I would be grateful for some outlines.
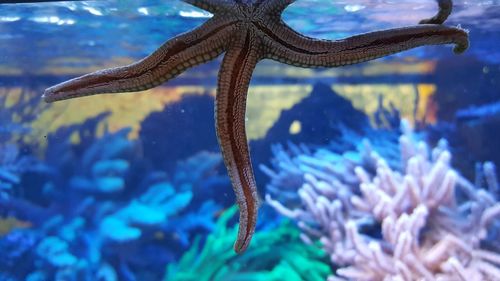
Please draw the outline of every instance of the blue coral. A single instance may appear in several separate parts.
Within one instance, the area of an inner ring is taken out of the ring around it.
[[[0,210],[7,210],[10,215],[30,222],[34,228],[12,233],[0,239],[0,247],[7,260],[5,264],[16,264],[21,252],[25,262],[25,269],[18,271],[13,268],[5,268],[5,272],[14,272],[12,278],[27,280],[108,280],[141,280],[140,276],[144,274],[158,275],[153,280],[159,280],[165,264],[177,258],[180,249],[189,247],[194,236],[213,230],[215,213],[223,207],[219,204],[209,200],[204,203],[194,200],[196,192],[206,187],[205,182],[218,182],[222,159],[213,153],[201,152],[179,163],[173,170],[171,176],[168,172],[157,170],[140,156],[140,143],[127,138],[129,130],[125,129],[112,133],[106,131],[102,137],[97,136],[97,125],[107,118],[108,114],[102,114],[77,126],[64,127],[47,137],[48,144],[42,168],[36,170],[32,176],[39,180],[22,182],[17,174],[2,173],[3,178],[13,183],[9,188],[15,191],[22,187],[27,193],[14,192],[0,200]],[[19,237],[31,237],[28,247],[23,247]],[[80,142],[75,144],[69,140],[75,134],[79,136]],[[149,272],[146,268],[145,262],[154,258],[155,262],[148,262]],[[1,167],[9,167],[4,160]]]
[[[100,228],[100,230],[105,237],[118,242],[125,242],[135,240],[140,238],[142,233],[140,226],[144,227],[161,226],[169,223],[169,217],[176,215],[181,211],[186,208],[192,199],[192,195],[191,191],[179,192],[168,182],[162,182],[153,185],[141,196],[116,212],[103,218]]]

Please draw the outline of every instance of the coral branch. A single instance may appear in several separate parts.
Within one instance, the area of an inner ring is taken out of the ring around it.
[[[329,280],[414,280],[494,280],[499,276],[500,254],[481,247],[482,242],[498,243],[498,238],[490,230],[499,226],[500,204],[495,199],[495,194],[498,190],[498,182],[493,163],[487,163],[481,166],[487,187],[483,188],[473,185],[450,166],[452,156],[447,147],[447,143],[444,139],[431,151],[424,142],[417,142],[412,132],[403,121],[403,134],[399,140],[401,161],[399,167],[387,164],[393,159],[384,159],[375,152],[367,141],[359,152],[351,152],[340,155],[325,149],[300,149],[290,153],[279,147],[275,150],[276,160],[273,164],[277,169],[264,168],[266,172],[272,179],[273,188],[265,200],[280,213],[295,220],[302,231],[303,240],[308,243],[321,242],[335,267],[340,267],[337,271],[337,276],[331,276]],[[293,178],[295,185],[287,187],[287,194],[292,194],[295,187],[296,197],[287,196],[286,200],[273,199],[272,190],[287,184],[286,179]]]

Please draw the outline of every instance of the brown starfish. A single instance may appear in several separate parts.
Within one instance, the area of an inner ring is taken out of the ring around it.
[[[461,53],[468,48],[468,34],[463,29],[439,25],[444,22],[451,11],[451,0],[439,0],[440,12],[433,18],[423,21],[430,24],[426,24],[373,32],[334,41],[322,40],[306,37],[294,31],[281,20],[281,13],[296,0],[182,0],[197,7],[211,12],[215,15],[203,25],[187,33],[182,34],[168,41],[155,52],[142,60],[127,66],[98,71],[57,85],[46,90],[43,98],[48,102],[104,93],[132,92],[149,89],[168,81],[189,68],[216,58],[222,53],[226,52],[219,75],[216,102],[216,129],[220,145],[240,210],[240,225],[235,248],[235,252],[242,252],[248,247],[256,226],[258,203],[257,190],[250,158],[245,129],[245,116],[247,93],[254,68],[259,61],[266,58],[301,67],[335,67],[367,61],[424,45],[455,44],[454,52]]]

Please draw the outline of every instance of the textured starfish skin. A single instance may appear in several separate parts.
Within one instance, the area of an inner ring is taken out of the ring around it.
[[[189,68],[216,58],[222,53],[226,53],[219,73],[216,101],[216,130],[226,167],[230,176],[240,210],[240,226],[236,243],[234,247],[236,252],[242,252],[248,247],[256,226],[258,203],[257,190],[250,158],[245,129],[245,113],[247,93],[254,68],[259,61],[266,58],[301,67],[333,67],[353,64],[378,58],[420,46],[428,45],[455,44],[454,52],[461,53],[468,48],[468,34],[463,29],[439,25],[444,22],[451,11],[451,0],[438,0],[440,10],[436,16],[421,23],[432,23],[368,33],[334,41],[322,40],[306,37],[294,31],[281,20],[282,11],[296,0],[183,0],[183,1],[213,13],[213,17],[200,27],[169,40],[155,52],[142,60],[131,65],[99,71],[76,78],[47,89],[43,98],[48,102],[104,93],[132,92],[152,88],[173,78]]]

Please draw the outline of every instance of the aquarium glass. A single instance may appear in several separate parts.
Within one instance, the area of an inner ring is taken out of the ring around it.
[[[99,70],[133,64],[154,52],[157,48],[219,16],[229,20],[235,15],[214,14],[189,4],[190,0],[0,1],[0,281],[103,280],[148,281],[373,280],[500,280],[500,189],[498,178],[500,159],[500,0],[453,0],[453,11],[443,26],[462,28],[468,33],[470,46],[463,54],[455,54],[451,44],[427,45],[347,66],[311,68],[264,58],[253,71],[246,101],[230,108],[229,123],[234,125],[246,105],[244,120],[252,165],[237,175],[242,177],[253,169],[257,188],[258,213],[256,230],[248,250],[237,254],[234,249],[239,221],[235,192],[226,168],[233,163],[222,156],[218,138],[239,136],[220,129],[226,122],[214,122],[215,103],[224,104],[217,88],[224,53],[198,65],[151,89],[122,93],[102,94],[47,103],[42,96],[48,87]],[[415,35],[358,35],[393,28],[400,34],[437,13],[438,3],[449,5],[448,0],[261,0],[199,0],[216,5],[282,5],[293,2],[280,17],[294,35],[318,44],[358,36],[370,39],[356,48],[369,52],[370,46],[407,45],[422,39]],[[279,55],[287,59],[305,47],[297,42],[273,37],[271,24],[280,24],[279,12],[253,26],[264,25],[268,39],[290,47]],[[230,38],[222,43],[226,47],[264,44],[260,41],[239,42]],[[247,65],[249,57],[237,60],[232,74]],[[239,98],[237,85],[228,93],[231,100]],[[327,50],[339,57],[347,56],[348,46],[343,51]],[[231,152],[238,154],[244,145],[232,143]],[[429,32],[428,38],[439,38],[438,32]],[[112,74],[98,78],[106,84]],[[198,43],[211,47],[206,37]]]

